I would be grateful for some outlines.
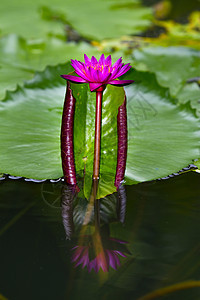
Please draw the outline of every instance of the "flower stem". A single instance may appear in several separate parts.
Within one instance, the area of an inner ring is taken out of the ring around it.
[[[105,87],[101,87],[97,90],[96,91],[96,108],[95,127],[95,134],[94,151],[94,155],[93,174],[93,179],[94,181],[98,181],[99,179],[100,161],[101,140],[101,117],[102,105],[103,91]]]
[[[100,200],[98,199],[97,198],[94,202],[94,218],[95,228],[98,229],[99,229],[100,223]]]

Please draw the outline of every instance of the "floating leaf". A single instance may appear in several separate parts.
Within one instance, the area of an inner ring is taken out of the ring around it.
[[[189,83],[184,86],[179,92],[177,95],[178,99],[180,103],[184,103],[184,104],[190,101],[191,105],[192,108],[195,109],[197,116],[200,117],[200,88],[196,81],[192,83]]]
[[[71,67],[69,65],[61,68],[47,68],[45,72],[37,75],[34,80],[26,84],[24,89],[19,88],[15,93],[10,93],[6,101],[1,103],[1,111],[2,119],[6,124],[2,128],[1,135],[4,146],[0,155],[2,159],[1,168],[1,172],[13,174],[19,174],[26,177],[39,179],[46,178],[56,178],[62,176],[61,162],[60,157],[60,138],[61,116],[66,86],[65,82],[59,75],[71,71]],[[75,126],[74,130],[75,140],[75,155],[77,172],[82,175],[84,167],[86,172],[85,181],[85,194],[89,197],[93,165],[95,110],[95,93],[91,93],[87,84],[81,85],[76,85],[72,84],[73,92],[77,100],[75,116]],[[101,190],[106,194],[115,191],[114,182],[117,154],[117,121],[118,106],[121,105],[124,99],[124,92],[123,88],[116,88],[109,86],[104,93],[104,97],[102,115],[102,140],[101,163],[101,172],[106,175],[102,179]],[[104,181],[106,177],[110,179],[111,185],[107,187]]]
[[[44,73],[38,73],[33,80],[26,84],[24,88],[19,87],[15,93],[8,92],[6,101],[0,101],[0,112],[2,125],[1,130],[1,148],[0,152],[1,162],[0,172],[23,176],[30,178],[40,179],[45,178],[59,178],[62,174],[60,155],[60,146],[59,141],[60,137],[61,117],[63,100],[65,92],[65,86],[59,75],[64,72],[69,72],[73,70],[69,63],[65,67],[47,68]]]
[[[128,99],[128,125],[129,133],[128,156],[126,175],[129,179],[135,180],[139,182],[154,179],[165,176],[178,171],[192,162],[192,159],[198,158],[200,142],[199,141],[200,134],[199,125],[199,120],[193,115],[192,110],[189,105],[180,106],[178,107],[173,103],[173,99],[169,96],[168,90],[160,87],[152,74],[140,72],[131,72],[128,78],[134,78],[136,83],[127,87],[126,91]]]
[[[60,153],[60,130],[62,109],[66,87],[65,81],[58,75],[70,72],[72,67],[68,64],[56,67],[48,67],[43,73],[38,73],[32,81],[26,83],[23,88],[18,88],[16,92],[9,93],[6,99],[0,103],[0,137],[1,141],[0,158],[0,172],[37,179],[56,178],[62,176]],[[129,184],[150,180],[168,175],[182,168],[198,157],[199,140],[200,135],[198,121],[193,114],[189,106],[178,107],[172,102],[167,89],[161,88],[156,81],[154,75],[147,73],[133,71],[129,73],[129,78],[135,79],[136,83],[126,88],[128,105],[129,140],[126,179]],[[83,170],[85,165],[86,174],[84,186],[85,195],[88,196],[90,189],[93,164],[93,147],[94,125],[95,93],[90,93],[87,84],[77,85],[72,84],[72,88],[77,101],[74,136],[75,147],[76,169],[80,176],[83,176]],[[117,140],[116,123],[117,109],[122,100],[123,89],[109,86],[105,92],[104,98],[101,161],[101,179],[99,196],[104,196],[114,191],[114,177],[116,165],[116,144]]]
[[[199,168],[196,170],[195,171],[199,173],[200,173],[200,159],[196,159],[195,161],[195,165]]]
[[[139,50],[135,50],[133,54],[135,59],[135,67],[139,70],[143,70],[155,73],[157,78],[158,82],[161,86],[168,87],[170,90],[171,95],[176,96],[177,94],[186,83],[188,79],[199,76],[200,72],[200,51],[188,48],[180,47],[147,47]]]
[[[43,19],[42,16],[42,12],[41,1],[39,0],[32,1],[28,0],[21,0],[16,2],[15,0],[7,1],[3,0],[1,1],[0,18],[0,32],[4,35],[8,34],[15,33],[20,36],[29,39],[43,38],[49,35],[64,35],[63,24],[58,21],[51,22]]]
[[[14,90],[17,84],[22,84],[26,80],[33,78],[35,70],[42,71],[48,65],[55,65],[59,63],[63,63],[67,61],[71,58],[78,58],[82,59],[84,53],[88,53],[88,55],[94,55],[98,52],[96,49],[83,42],[78,44],[72,43],[66,43],[60,39],[54,38],[48,38],[45,42],[41,41],[29,42],[15,35],[10,35],[1,39],[0,40],[0,80],[1,84],[0,99],[2,99],[5,95],[6,90]]]
[[[31,1],[29,0],[21,0],[16,4],[16,0],[5,1],[7,0],[1,0],[0,21],[0,28],[3,34],[13,33],[14,32],[28,39],[42,37],[52,33],[55,35],[64,33],[64,26],[62,22],[69,24],[80,34],[85,37],[96,40],[107,38],[118,37],[125,34],[139,33],[150,25],[152,18],[152,9],[142,6],[138,0],[131,1],[117,0],[111,0],[107,1],[103,0],[84,0],[86,1],[76,0],[72,1],[68,0],[60,0],[55,2],[54,0],[42,0],[42,6],[40,0]],[[44,10],[43,9],[44,5],[48,7],[52,14],[55,10],[55,14],[58,18],[54,18],[53,22],[43,15]]]
[[[188,48],[180,47],[147,47],[140,50],[134,50],[135,66],[138,70],[149,71],[156,74],[157,79],[160,85],[164,86],[169,88],[171,95],[176,97],[180,103],[185,103],[190,101],[191,107],[195,109],[198,116],[200,115],[200,105],[199,107],[200,95],[199,86],[197,85],[199,77],[200,71],[200,51]],[[191,83],[196,81],[196,83]]]

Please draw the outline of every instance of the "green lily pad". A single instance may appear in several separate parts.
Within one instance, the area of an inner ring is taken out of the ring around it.
[[[168,90],[160,87],[157,82],[153,74],[138,72],[130,72],[128,78],[134,78],[136,83],[127,87],[126,92],[128,100],[128,123],[129,133],[128,156],[126,174],[128,184],[130,179],[140,182],[166,176],[178,171],[192,162],[192,160],[199,157],[200,135],[200,131],[199,122],[189,104],[176,106],[173,99],[169,95]]]
[[[31,1],[21,0],[16,2],[15,0],[7,1],[3,0],[1,1],[0,18],[0,31],[2,35],[10,34],[15,33],[20,36],[30,40],[33,39],[46,37],[48,35],[64,35],[64,31],[63,24],[58,21],[52,22],[42,19],[42,6],[40,0]]]
[[[55,65],[66,62],[71,58],[83,59],[83,53],[90,55],[96,55],[98,51],[93,47],[88,44],[83,42],[78,44],[72,43],[66,43],[60,39],[54,38],[49,38],[44,41],[27,42],[27,41],[13,34],[0,39],[0,83],[1,81],[0,99],[4,98],[7,90],[15,90],[17,85],[17,84],[21,84],[26,80],[33,78],[35,70],[41,71],[44,70],[47,65]]]
[[[90,0],[84,1],[77,0],[70,3],[70,9],[66,7],[67,19],[78,32],[83,36],[88,37],[95,40],[102,40],[102,39],[119,37],[126,34],[135,34],[141,32],[151,24],[152,16],[152,11],[150,8],[144,7],[140,4],[140,1],[127,1],[119,0],[115,1],[111,0],[107,1],[103,0],[99,1]]]
[[[95,40],[99,40],[105,38],[118,37],[127,34],[139,33],[150,25],[152,18],[152,9],[142,6],[138,0],[131,1],[117,0],[99,0],[84,0],[86,1],[76,0],[72,1],[68,0],[42,0],[44,1],[37,0],[33,1],[29,0],[21,0],[17,2],[14,0],[7,1],[3,0],[1,2],[0,19],[0,29],[3,34],[16,33],[23,37],[29,39],[45,37],[48,34],[55,35],[59,34],[64,35],[64,23],[70,24],[78,33],[85,37]],[[48,7],[49,10],[46,17],[44,6]],[[50,10],[52,14],[52,18],[48,15]]]
[[[66,86],[65,80],[61,79],[59,75],[64,73],[68,73],[73,70],[69,64],[66,66],[55,68],[47,68],[44,73],[38,73],[34,80],[26,84],[24,89],[19,88],[15,93],[9,93],[7,99],[1,103],[1,111],[3,119],[6,120],[7,125],[2,129],[1,134],[4,140],[4,147],[1,152],[2,162],[0,172],[32,178],[40,179],[47,178],[57,178],[62,176],[60,152],[60,134],[62,110]],[[94,132],[95,110],[96,101],[95,98],[95,93],[91,93],[87,84],[80,85],[72,84],[73,92],[77,100],[75,116],[75,126],[74,130],[75,140],[75,152],[76,168],[78,173],[82,174],[85,167],[85,183],[84,187],[85,195],[89,197],[91,185],[91,179],[93,167]],[[118,106],[121,105],[124,99],[124,92],[123,88],[116,88],[109,86],[104,93],[102,113],[102,140],[101,163],[101,172],[106,175],[102,178],[100,186],[100,194],[107,194],[115,191],[114,182],[117,154],[117,120]],[[18,134],[12,137],[7,135],[8,126],[13,133],[14,127]],[[111,186],[106,186],[104,181],[107,177],[111,182]],[[25,150],[26,162],[21,158]],[[16,117],[15,121],[12,117],[13,113]],[[15,158],[18,162],[16,166]]]
[[[191,106],[194,110],[195,109],[197,116],[200,117],[200,87],[197,82],[192,82],[194,83],[189,83],[184,86],[179,92],[177,95],[179,102],[184,104],[190,101]]]
[[[155,73],[158,81],[161,86],[168,87],[172,96],[177,98],[178,102],[184,104],[190,101],[191,107],[195,109],[197,116],[200,116],[200,92],[199,87],[197,83],[188,83],[198,80],[200,72],[200,51],[189,48],[179,47],[148,47],[140,50],[134,50],[135,63],[135,67],[139,70],[144,71],[150,71],[151,73]]]
[[[172,96],[177,96],[178,92],[185,86],[187,80],[191,78],[199,76],[200,72],[200,51],[189,48],[179,47],[147,47],[139,50],[135,50],[133,53],[135,61],[135,65],[136,69],[143,71],[148,71],[155,74],[159,84],[164,87],[168,87]]]
[[[0,129],[2,141],[0,152],[1,159],[0,168],[2,173],[7,173],[26,177],[39,179],[46,178],[59,178],[62,174],[60,155],[60,132],[62,107],[65,91],[65,85],[59,75],[63,73],[73,71],[69,63],[65,67],[47,68],[44,73],[37,73],[33,80],[26,84],[24,88],[19,87],[15,92],[8,92],[5,100],[0,102],[0,114],[4,123],[3,127]]]
[[[6,98],[0,104],[0,137],[1,141],[0,158],[0,172],[37,179],[56,178],[62,176],[60,152],[60,132],[62,109],[66,87],[65,81],[58,76],[61,74],[65,74],[71,71],[71,66],[67,64],[56,67],[49,67],[43,72],[37,74],[34,79],[26,83],[24,87],[8,94]],[[172,101],[167,90],[159,86],[153,74],[133,71],[126,78],[136,79],[135,83],[126,88],[128,107],[128,129],[129,133],[128,156],[126,174],[126,180],[127,184],[145,181],[165,176],[179,170],[190,163],[194,159],[198,157],[200,134],[198,121],[188,104],[178,108]],[[81,177],[85,166],[86,174],[84,186],[84,194],[88,197],[90,189],[93,164],[93,149],[95,93],[90,92],[87,84],[76,85],[72,84],[73,92],[77,99],[74,134],[76,167],[77,171]],[[104,95],[101,161],[101,176],[99,197],[102,197],[114,191],[114,179],[116,164],[117,141],[116,118],[118,107],[123,100],[123,88],[108,86]]]
[[[196,159],[195,161],[195,165],[199,168],[196,170],[194,171],[197,171],[199,174],[200,172],[200,159]]]

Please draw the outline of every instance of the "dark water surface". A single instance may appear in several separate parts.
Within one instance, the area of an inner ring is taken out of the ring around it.
[[[111,236],[128,242],[127,247],[132,254],[120,258],[121,265],[117,270],[111,269],[107,274],[102,271],[95,273],[93,269],[90,273],[80,267],[74,268],[71,261],[73,241],[66,241],[59,208],[61,184],[42,183],[38,184],[16,180],[4,180],[0,182],[0,238],[1,242],[0,253],[0,271],[1,275],[0,286],[0,293],[10,300],[39,300],[46,299],[50,300],[77,299],[138,299],[151,291],[177,283],[200,279],[200,175],[194,172],[190,172],[167,180],[147,183],[126,187],[127,197],[127,209],[125,226],[113,219],[105,226],[109,227]],[[176,299],[196,300],[200,299],[200,287],[196,287],[174,292],[156,299]]]

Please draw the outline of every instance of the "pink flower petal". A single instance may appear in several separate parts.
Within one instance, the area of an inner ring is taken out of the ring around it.
[[[98,272],[100,268],[100,264],[98,260],[98,255],[94,260],[94,269],[96,273]]]
[[[87,69],[86,73],[87,71],[87,76],[90,82],[93,82],[94,81],[93,74],[93,69],[90,67],[84,69]]]
[[[80,256],[84,249],[84,247],[78,247],[74,253],[72,257],[72,262],[74,262],[78,260]]]
[[[77,261],[77,262],[74,266],[75,268],[79,266],[82,262],[82,257],[81,259]]]
[[[75,246],[70,250],[73,250],[79,247],[80,246],[75,245],[77,246]]]
[[[82,69],[83,74],[84,74],[88,81],[88,82],[91,81],[92,77],[90,76],[90,72],[89,71],[90,67],[87,67],[85,64]]]
[[[94,70],[94,69],[91,65],[90,70],[91,78],[91,82],[96,82],[95,79],[96,78],[95,75],[96,70]]]
[[[97,89],[104,84],[102,83],[91,83],[90,81],[89,85],[91,92]]]
[[[99,60],[99,64],[102,65],[106,64],[105,63],[105,58],[104,54],[102,54]]]
[[[80,70],[80,72],[83,68],[84,64],[83,63],[76,60],[71,60],[72,63],[71,64],[75,70]]]
[[[120,57],[113,65],[112,67],[115,68],[117,68],[121,66],[122,64],[122,57]]]
[[[85,80],[85,81],[89,81],[89,79],[84,73],[84,72],[77,69],[76,68],[75,73]]]
[[[120,67],[116,68],[115,68],[114,72],[113,70],[111,74],[110,80],[115,79],[118,77],[119,77],[118,74],[120,71]]]
[[[113,241],[115,241],[121,244],[128,244],[128,242],[123,240],[117,239],[112,237],[108,238]]]
[[[107,252],[109,259],[109,264],[112,268],[116,270],[117,269],[117,265],[115,259],[115,258],[112,253],[111,251],[107,250]]]
[[[99,268],[101,267],[104,272],[108,272],[109,267],[108,262],[106,258],[106,254],[104,251],[102,252],[97,256],[97,260],[98,262]]]
[[[87,77],[85,73],[84,74],[85,69],[85,65],[83,63],[83,66],[80,62],[76,61],[74,61],[73,60],[72,65],[74,69],[77,74],[78,75],[82,77],[82,78],[87,80]]]
[[[87,266],[88,266],[88,270],[90,273],[92,269],[95,268],[95,259],[91,261],[90,261]]]
[[[113,74],[109,73],[109,68],[108,67],[104,67],[102,73],[101,77],[101,81],[106,83],[108,80],[108,79],[112,78],[112,75]]]
[[[83,264],[83,267],[86,265],[89,260],[88,253],[88,249],[86,248],[81,254],[76,264],[75,263],[75,267],[79,266],[79,265]]]
[[[115,253],[125,258],[128,257],[120,251],[116,250],[114,250]]]
[[[89,261],[88,247],[86,246],[84,250],[81,255],[82,258],[79,260],[81,260],[83,265],[82,268],[84,268],[87,264]]]
[[[88,82],[84,79],[83,78],[71,75],[61,75],[61,77],[67,80],[77,83],[85,83]]]
[[[112,59],[110,54],[106,59],[105,62],[106,67],[107,66],[111,66],[112,64]]]
[[[127,65],[124,65],[121,69],[117,75],[117,77],[119,77],[123,75],[125,73],[131,69],[131,67],[128,63]]]
[[[93,56],[92,55],[91,62],[93,65],[97,65],[98,63],[97,59]]]
[[[112,251],[113,257],[114,257],[116,262],[119,267],[120,265],[120,261],[117,255],[114,251]]]
[[[100,82],[99,75],[98,77],[99,71],[97,70],[96,69],[93,73],[93,77],[95,82],[99,83]]]
[[[85,62],[86,65],[90,65],[91,61],[90,60],[86,54],[84,54],[84,58]]]
[[[122,86],[127,85],[128,85],[134,82],[133,80],[111,80],[107,82],[107,84],[116,85]]]

